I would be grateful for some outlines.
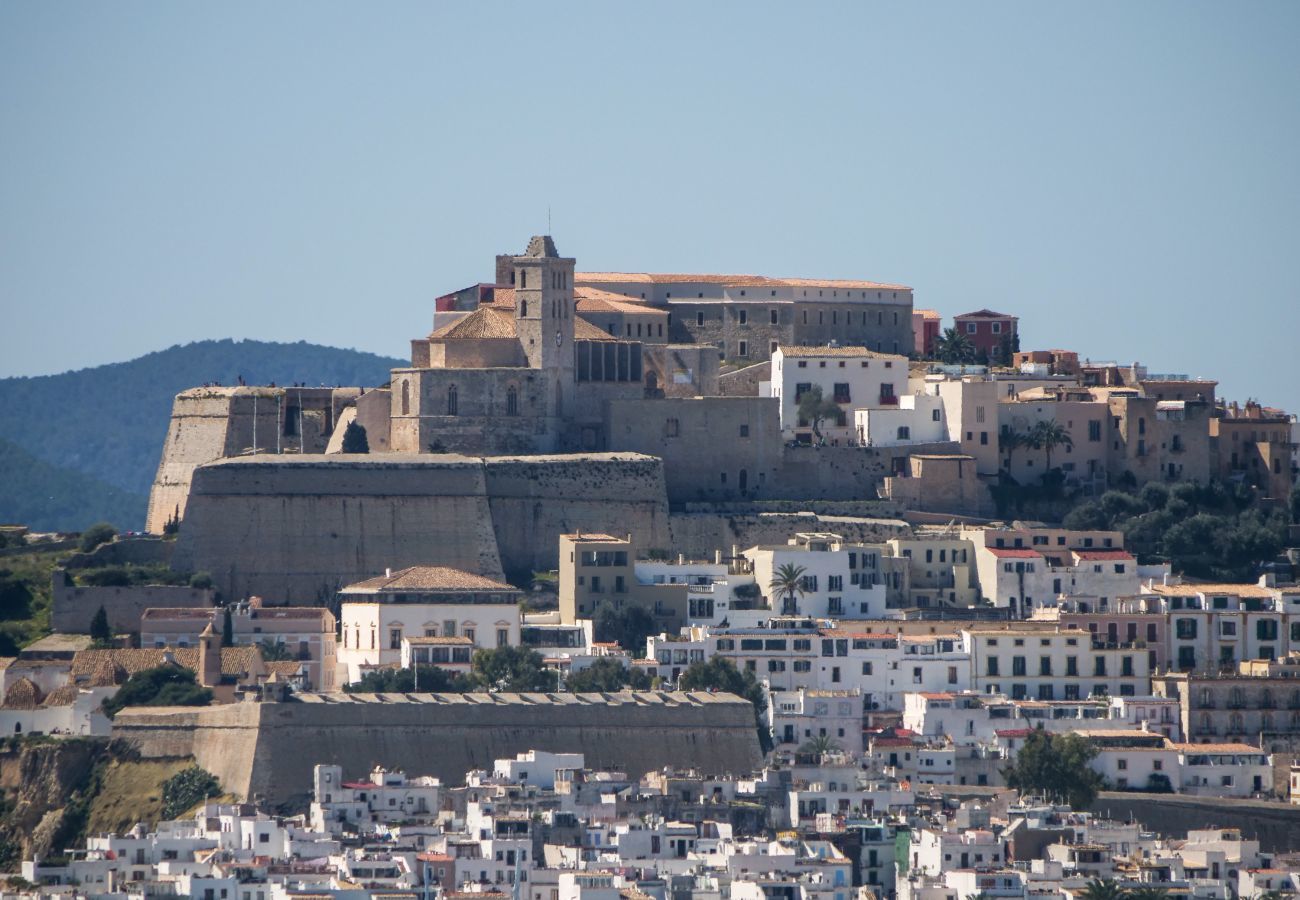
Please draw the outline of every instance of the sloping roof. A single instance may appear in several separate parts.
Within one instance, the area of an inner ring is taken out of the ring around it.
[[[358,582],[343,588],[343,592],[386,591],[398,592],[409,591],[466,591],[513,592],[518,590],[511,585],[476,574],[444,566],[413,566],[385,575]]]
[[[1009,548],[986,547],[984,548],[997,557],[1002,558],[1040,558],[1043,554],[1039,551],[1028,548]]]
[[[806,287],[819,288],[911,290],[906,285],[861,280],[782,278],[745,274],[636,273],[602,272],[579,272],[574,275],[575,284],[623,283],[668,284],[720,284],[729,286],[760,287]]]
[[[579,286],[574,289],[576,308],[578,314],[596,312],[612,312],[655,316],[667,318],[668,314],[666,309],[628,298],[622,295],[587,286]]]
[[[1018,319],[1018,317],[997,312],[985,308],[975,311],[955,316],[954,321],[958,320],[978,318],[985,319]]]
[[[941,315],[938,311],[931,309],[913,309],[914,315],[919,315],[924,319],[941,319]]]
[[[67,684],[53,690],[42,700],[42,707],[54,707],[71,706],[77,699],[80,693],[79,688],[74,685]]]
[[[1252,754],[1265,754],[1264,749],[1243,743],[1224,743],[1220,744],[1180,743],[1170,742],[1169,747],[1178,751],[1188,753],[1229,753]]]
[[[779,349],[783,356],[790,358],[813,357],[837,357],[874,358],[890,360],[907,359],[900,354],[888,354],[870,350],[864,347],[852,346],[822,347],[795,345],[791,346],[781,345]]]
[[[504,308],[494,306],[482,306],[478,309],[454,322],[440,328],[429,335],[429,340],[454,339],[501,339],[518,338],[515,318]]]
[[[615,341],[619,339],[611,335],[579,316],[574,316],[574,339],[588,341]]]
[[[174,663],[197,673],[199,665],[199,650],[195,648],[153,648],[147,649],[81,650],[73,657],[71,675],[74,681],[88,680],[92,684],[110,684],[121,683],[121,675],[129,676],[138,672],[164,665],[169,653]],[[263,665],[260,648],[252,645],[221,648],[221,675],[239,676],[256,670]],[[103,680],[107,675],[111,680]]]
[[[1253,598],[1270,598],[1274,596],[1272,590],[1256,584],[1205,583],[1175,585],[1153,584],[1151,590],[1155,593],[1167,596],[1194,597],[1200,594],[1212,595],[1217,594]]]
[[[41,690],[29,679],[25,677],[16,680],[5,692],[3,703],[4,708],[11,709],[32,710],[38,707],[42,699]]]

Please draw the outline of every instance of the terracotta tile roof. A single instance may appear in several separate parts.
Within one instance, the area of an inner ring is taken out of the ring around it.
[[[489,305],[496,308],[509,309],[514,310],[516,303],[516,293],[514,287],[496,287],[493,292],[493,298]]]
[[[299,672],[303,665],[303,662],[295,661],[268,661],[264,663],[268,673],[277,673],[283,676],[296,676]]]
[[[198,672],[199,652],[198,648],[161,648],[155,649],[80,650],[73,657],[71,675],[74,682],[88,682],[93,685],[115,684],[138,672],[163,665],[169,652],[177,665]],[[265,665],[262,661],[260,648],[251,645],[221,648],[222,675],[239,676],[257,671]]]
[[[588,341],[614,341],[618,339],[579,316],[574,316],[574,339]]]
[[[591,287],[579,286],[574,289],[576,309],[579,314],[594,312],[613,312],[646,315],[667,318],[668,314],[666,309],[659,307],[615,293]]]
[[[1194,597],[1201,594],[1212,595],[1231,595],[1250,598],[1270,598],[1274,596],[1271,589],[1254,584],[1203,583],[1205,584],[1192,584],[1172,585],[1154,584],[1151,589],[1154,593],[1167,596]]]
[[[803,346],[798,345],[792,346],[780,345],[779,350],[784,357],[795,358],[838,357],[871,358],[890,360],[907,360],[899,354],[889,354],[873,351],[864,347],[848,346],[829,347]]]
[[[954,317],[954,320],[972,319],[976,318],[987,319],[1018,319],[1018,317],[997,312],[985,308],[976,311],[963,314]]]
[[[42,700],[42,707],[54,707],[71,706],[77,699],[80,693],[79,688],[74,685],[67,684],[53,690]]]
[[[24,677],[18,679],[6,690],[3,703],[3,707],[7,709],[34,710],[39,706],[43,698],[40,689],[29,679]]]
[[[462,591],[517,592],[516,588],[506,583],[479,575],[448,567],[438,566],[413,566],[394,572],[390,575],[379,576],[350,585],[342,589],[344,593],[378,591],[402,592],[407,591]]]
[[[1009,738],[1028,737],[1032,730],[1029,728],[1011,728],[1009,729],[999,729],[995,730],[995,735],[999,737]]]
[[[721,284],[729,286],[806,287],[815,287],[847,289],[870,289],[911,290],[906,285],[861,280],[781,278],[753,275],[658,273],[587,272],[574,274],[575,284],[626,283],[665,284]]]
[[[919,315],[926,319],[941,319],[941,315],[938,311],[930,309],[913,309],[914,315]]]
[[[1262,754],[1266,752],[1258,747],[1242,743],[1204,744],[1194,743],[1175,743],[1171,742],[1169,746],[1173,749],[1188,753],[1200,752],[1205,753],[1229,753],[1252,754]]]
[[[460,339],[509,339],[518,337],[515,317],[507,310],[493,306],[484,306],[456,321],[438,329],[429,335],[429,340]]]

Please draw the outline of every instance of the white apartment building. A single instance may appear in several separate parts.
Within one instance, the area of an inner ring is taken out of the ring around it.
[[[1006,849],[1001,840],[990,830],[976,828],[959,831],[940,830],[932,828],[923,828],[914,833],[911,849],[910,869],[926,875],[938,876],[946,872],[963,869],[1001,867],[1006,861]]]
[[[881,545],[855,545],[845,543],[839,535],[828,533],[798,533],[785,545],[757,546],[744,551],[743,555],[752,565],[753,576],[759,588],[769,600],[771,612],[780,615],[806,615],[824,618],[883,619],[886,608],[886,588],[883,582],[881,558],[886,549]],[[792,596],[771,586],[780,568],[791,565],[804,571],[799,586]]]
[[[586,762],[582,753],[557,753],[535,750],[530,750],[510,758],[501,758],[494,761],[494,776],[516,784],[534,786],[548,791],[555,790],[556,780],[567,780],[575,770],[582,770]]]
[[[496,648],[520,644],[521,618],[518,602],[523,593],[509,584],[445,567],[413,567],[345,587],[341,591],[341,633],[338,654],[341,676],[349,683],[359,681],[368,670],[402,664],[405,638],[440,638],[463,639],[454,645],[463,649]],[[422,646],[419,641],[408,645],[407,660],[411,660],[414,646]]]
[[[940,533],[922,533],[910,538],[894,538],[887,542],[890,554],[906,563],[906,582],[904,588],[907,606],[922,608],[946,606],[953,607],[971,606],[980,599],[980,585],[975,576],[974,560],[975,542],[966,536],[946,532]]]
[[[821,435],[829,442],[848,444],[856,442],[855,410],[862,408],[898,408],[901,395],[907,392],[909,374],[907,356],[878,353],[862,347],[783,347],[772,353],[770,395],[780,401],[780,420],[783,438],[807,443],[814,442],[813,423],[800,420],[797,406],[804,393],[814,388],[820,388],[824,400],[836,403],[840,409],[838,417],[826,419],[820,426]]]
[[[932,392],[908,393],[899,397],[897,405],[854,410],[854,422],[857,444],[867,447],[895,447],[916,444],[945,442],[949,439],[944,402],[935,388]]]
[[[333,765],[316,765],[313,770],[313,801],[310,808],[310,822],[313,830],[338,835],[344,832],[373,830],[377,825],[404,821],[414,817],[434,815],[439,810],[441,785],[437,778],[426,776],[408,779],[404,773],[375,767],[366,780],[351,782],[344,781],[342,767]]]
[[[1300,650],[1300,591],[1285,590],[1253,584],[1153,584],[1146,585],[1143,591],[1160,597],[1168,617],[1166,657],[1171,668],[1184,671],[1211,672],[1233,668],[1238,661],[1261,659],[1279,659]]]
[[[1180,793],[1222,797],[1249,797],[1272,790],[1272,758],[1260,748],[1241,743],[1207,744],[1184,743],[1171,745],[1179,752],[1181,783],[1177,789]]]
[[[1077,700],[1092,696],[1112,695],[1138,697],[1151,695],[1149,660],[1144,644],[1110,644],[1096,640],[1090,633],[1023,623],[1023,627],[1009,628],[973,627],[962,632],[964,647],[970,655],[972,688],[983,693],[1003,693],[1014,699]]]
[[[793,691],[768,691],[768,720],[775,745],[779,749],[795,749],[820,737],[829,739],[835,748],[855,754],[861,754],[864,748],[862,699],[860,690],[822,690],[801,688]]]

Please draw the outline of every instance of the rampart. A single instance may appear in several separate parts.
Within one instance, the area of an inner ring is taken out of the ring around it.
[[[1153,794],[1118,792],[1102,792],[1091,806],[1092,813],[1113,819],[1137,821],[1150,830],[1180,835],[1191,829],[1238,828],[1246,839],[1259,839],[1263,851],[1275,852],[1300,850],[1300,806],[1279,802],[1256,800],[1198,797],[1174,794]]]
[[[89,634],[92,620],[102,606],[105,611],[113,634],[134,633],[140,631],[140,618],[145,609],[157,607],[182,608],[211,608],[215,602],[215,591],[184,586],[156,585],[108,586],[77,586],[70,584],[64,571],[57,568],[52,575],[52,597],[51,628],[58,633]]]
[[[199,467],[194,473],[188,511],[178,538],[172,566],[181,571],[208,571],[225,597],[260,595],[281,602],[304,604],[329,601],[341,586],[385,571],[413,565],[446,565],[491,576],[557,566],[558,534],[575,529],[644,535],[650,546],[668,544],[668,519],[660,460],[635,454],[593,454],[560,456],[476,458],[442,454],[307,455],[303,456],[264,455],[223,460]]]
[[[491,767],[493,760],[531,749],[584,753],[588,767],[618,769],[634,776],[667,766],[696,768],[706,773],[749,772],[761,763],[752,705],[732,694],[651,691],[619,694],[303,694],[298,702],[233,704],[200,708],[131,708],[118,713],[112,734],[132,742],[144,757],[190,756],[220,779],[224,789],[247,799],[258,797],[275,806],[302,807],[315,763],[342,765],[345,777],[362,779],[375,764],[438,777],[446,783],[459,784],[468,770]]]

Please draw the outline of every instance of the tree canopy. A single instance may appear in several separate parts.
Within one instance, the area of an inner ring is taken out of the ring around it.
[[[344,433],[342,443],[342,452],[350,454],[368,454],[370,451],[366,429],[355,421],[350,421],[347,426]]]
[[[521,692],[547,692],[556,690],[558,678],[555,672],[544,667],[544,659],[535,651],[520,646],[477,650],[472,657],[471,670],[466,674],[455,673],[437,666],[420,666],[418,680],[412,669],[380,669],[369,672],[357,682],[344,687],[345,691],[353,693],[394,692],[465,692],[488,691]]]
[[[213,698],[212,691],[199,685],[193,672],[177,665],[163,665],[140,671],[131,676],[112,697],[103,702],[102,707],[106,715],[112,718],[122,709],[131,706],[207,706]]]
[[[567,690],[577,693],[590,692],[615,692],[629,689],[634,690],[645,690],[650,688],[651,680],[644,671],[634,666],[630,667],[623,665],[619,660],[607,657],[598,659],[591,665],[568,676],[565,683]]]
[[[820,440],[822,436],[820,429],[822,422],[829,418],[838,419],[842,412],[838,403],[824,399],[821,386],[813,385],[799,396],[797,403],[798,416],[801,422],[807,422],[813,429],[814,435]]]
[[[1071,734],[1056,735],[1039,728],[1031,732],[1012,765],[1003,771],[1007,785],[1022,792],[1040,795],[1051,801],[1068,803],[1073,809],[1080,810],[1087,808],[1105,784],[1104,777],[1090,768],[1089,763],[1097,754],[1096,748],[1084,738]]]
[[[646,639],[659,631],[650,612],[640,605],[628,603],[617,607],[604,602],[596,611],[593,620],[593,636],[597,642],[614,642],[638,659],[645,654],[647,647]]]

